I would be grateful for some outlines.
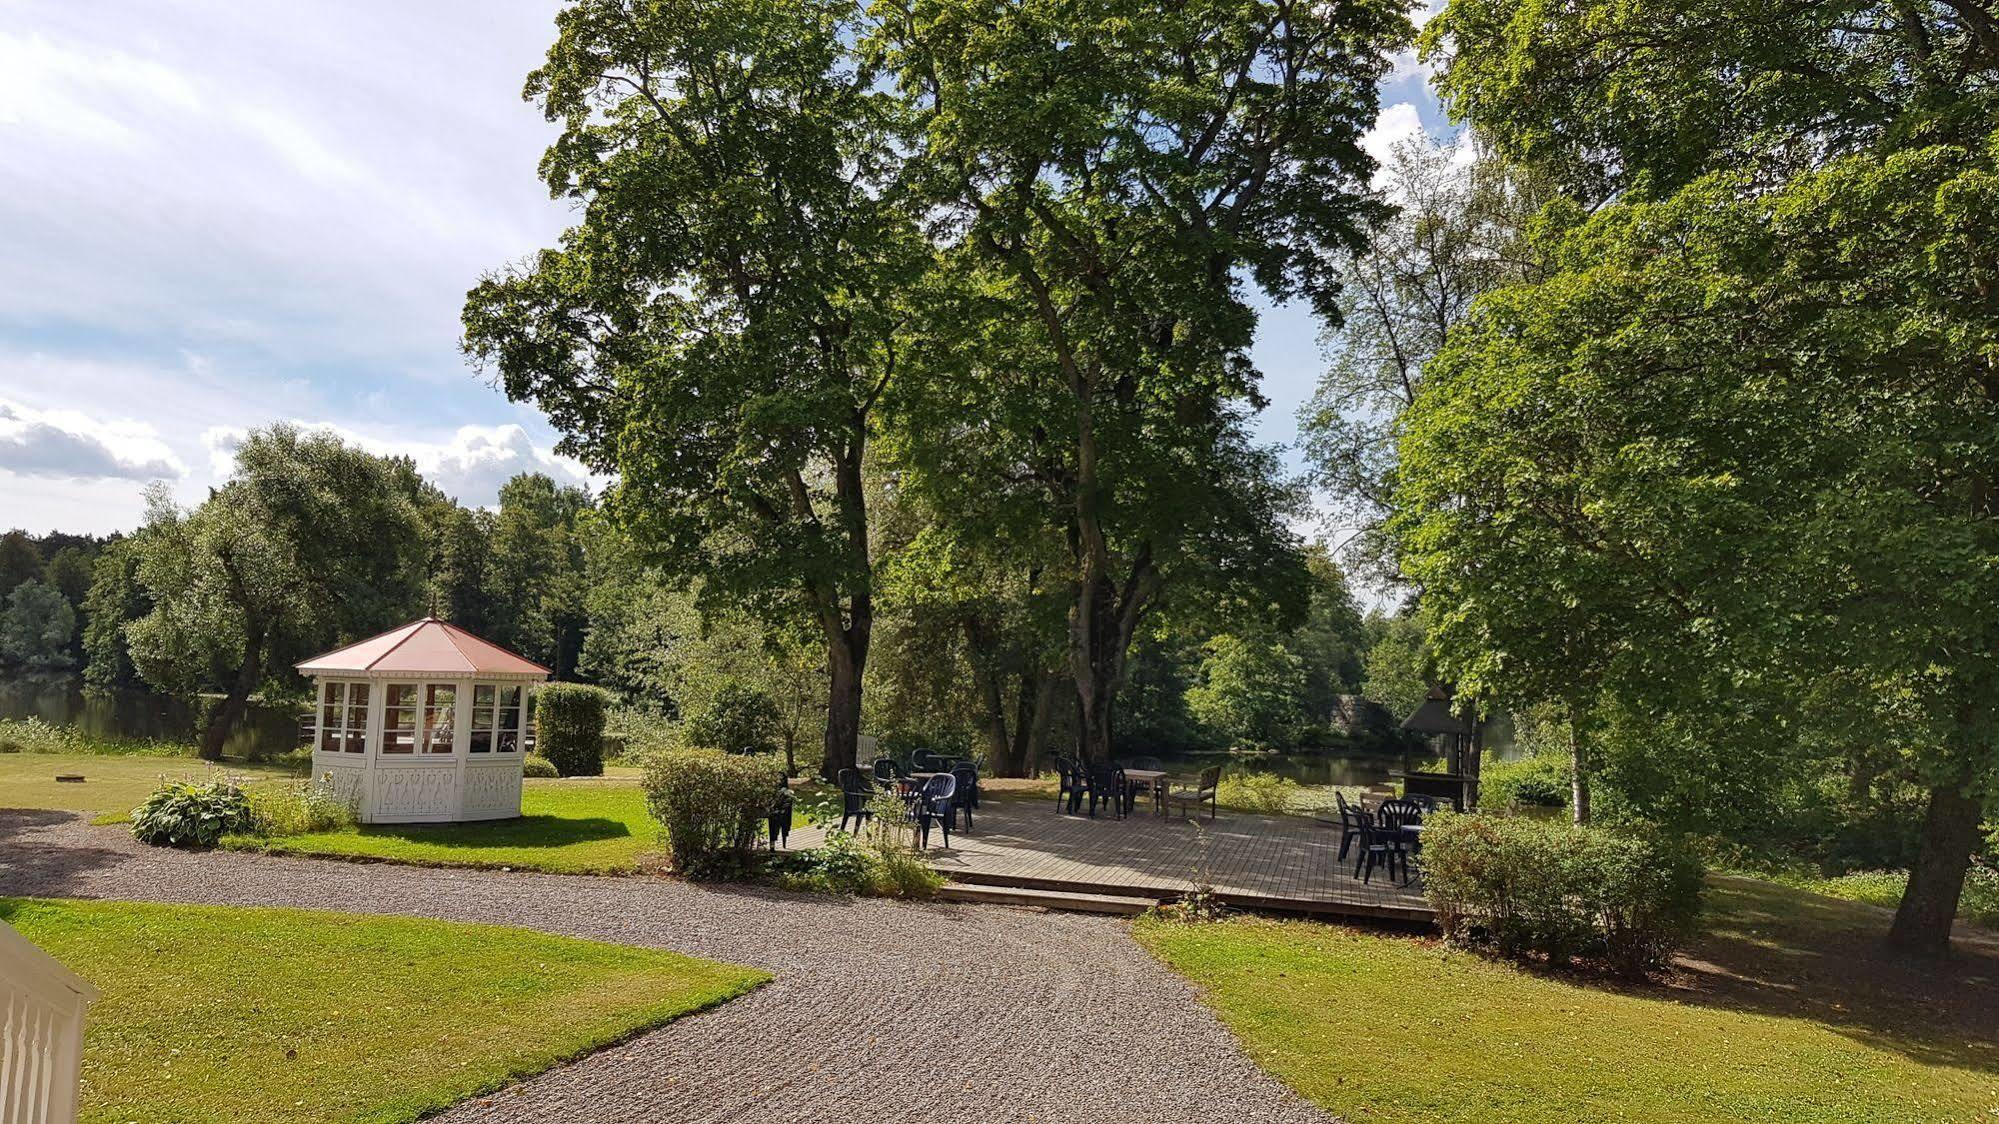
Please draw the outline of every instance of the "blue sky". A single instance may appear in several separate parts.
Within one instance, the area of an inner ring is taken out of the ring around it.
[[[438,485],[468,504],[492,503],[500,481],[527,468],[581,480],[580,467],[551,453],[556,435],[532,407],[509,403],[457,354],[462,296],[479,274],[549,244],[568,216],[533,175],[552,130],[518,92],[552,36],[553,3],[518,0],[348,0],[336,5],[248,4],[218,0],[13,0],[0,31],[0,424],[0,527],[106,532],[138,525],[145,481],[165,478],[187,503],[228,474],[231,444],[244,429],[282,419],[329,426],[373,450],[410,454]],[[1266,440],[1288,443],[1321,364],[1316,324],[1302,309],[1268,310],[1254,351],[1272,404],[1258,423]],[[1377,145],[1442,122],[1413,59],[1401,58],[1385,87]]]

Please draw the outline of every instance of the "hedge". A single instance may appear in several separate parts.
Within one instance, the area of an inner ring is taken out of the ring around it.
[[[1442,814],[1426,819],[1422,853],[1426,894],[1448,939],[1459,945],[1487,945],[1508,956],[1544,956],[1551,964],[1564,965],[1578,958],[1596,962],[1622,975],[1640,976],[1660,967],[1696,932],[1705,871],[1690,848],[1670,838],[1628,834],[1535,817]]]
[[[782,760],[772,755],[733,755],[711,750],[687,749],[657,752],[647,759],[643,783],[649,813],[659,822],[676,871],[693,878],[729,877],[741,872],[755,840],[764,829],[785,775]]]
[[[607,695],[601,688],[578,684],[555,683],[540,687],[535,693],[536,753],[548,759],[561,776],[597,776],[603,773],[603,741]]]

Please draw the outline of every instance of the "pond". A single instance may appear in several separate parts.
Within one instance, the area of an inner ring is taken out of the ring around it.
[[[78,678],[0,678],[0,719],[20,720],[32,717],[54,725],[71,726],[87,737],[109,739],[134,739],[194,743],[198,738],[201,708],[197,701],[133,690],[87,689]],[[257,756],[288,751],[298,745],[298,709],[253,704],[245,720],[226,742],[224,753],[231,756]]]
[[[1313,752],[1282,752],[1267,754],[1237,755],[1226,752],[1185,752],[1158,755],[1168,770],[1180,774],[1192,774],[1212,765],[1222,765],[1227,772],[1272,774],[1309,786],[1337,785],[1362,787],[1390,783],[1390,773],[1404,768],[1400,753],[1380,754],[1345,751],[1335,753]]]

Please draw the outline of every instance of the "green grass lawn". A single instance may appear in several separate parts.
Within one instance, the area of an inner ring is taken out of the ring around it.
[[[1256,1061],[1320,1106],[1351,1121],[1570,1123],[1577,1121],[1986,1121],[1999,1119],[1999,938],[1966,929],[1958,959],[1947,965],[1902,965],[1878,947],[1888,919],[1879,909],[1746,880],[1723,879],[1711,895],[1712,929],[1668,986],[1624,987],[1536,973],[1418,941],[1305,922],[1241,920],[1203,926],[1144,920],[1135,929],[1141,943],[1196,983]]]
[[[162,777],[203,776],[212,772],[264,780],[304,776],[297,767],[230,762],[218,768],[195,758],[136,755],[8,753],[0,755],[0,808],[54,809],[123,817],[157,787]],[[86,779],[81,783],[56,782],[57,774],[82,774]]]
[[[94,1122],[387,1122],[412,1120],[647,1028],[738,996],[768,978],[755,971],[659,951],[556,937],[514,928],[294,910],[55,900],[0,900],[0,917],[104,991],[87,1019],[82,1119]]]
[[[602,779],[526,780],[519,819],[458,824],[353,826],[330,832],[277,838],[229,837],[224,846],[284,853],[375,859],[408,863],[529,869],[560,873],[627,873],[639,870],[646,855],[658,849],[658,829],[645,810],[643,794],[632,779],[611,777]]]

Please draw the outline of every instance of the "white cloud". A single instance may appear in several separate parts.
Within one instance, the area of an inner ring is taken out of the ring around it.
[[[294,421],[299,428],[326,432],[379,456],[409,456],[423,476],[441,490],[466,506],[496,506],[501,485],[518,474],[540,472],[565,485],[601,486],[603,479],[591,476],[581,463],[537,445],[522,425],[463,425],[446,441],[386,439],[356,432],[335,424]],[[221,480],[234,471],[235,454],[248,430],[236,427],[214,427],[201,434],[215,478]]]
[[[1400,102],[1384,108],[1377,118],[1375,125],[1362,137],[1360,144],[1379,164],[1385,165],[1395,147],[1406,140],[1424,135],[1425,131],[1418,108],[1410,102]]]
[[[139,481],[181,478],[187,470],[149,424],[130,420],[103,420],[75,410],[41,410],[0,398],[0,469],[15,475],[81,481],[116,479]]]

